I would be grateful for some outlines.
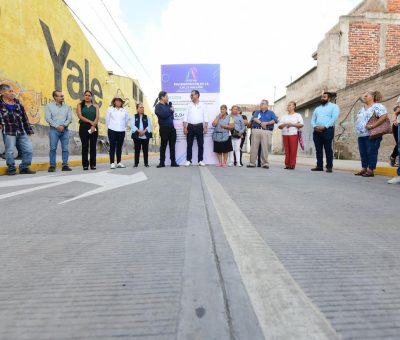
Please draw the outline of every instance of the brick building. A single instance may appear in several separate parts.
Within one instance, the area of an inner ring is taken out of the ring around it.
[[[316,52],[311,55],[316,61],[316,66],[288,85],[286,95],[275,102],[275,111],[279,117],[285,114],[287,101],[292,100],[297,102],[298,112],[302,114],[305,122],[304,132],[305,142],[305,155],[314,155],[314,149],[310,121],[313,111],[319,104],[320,95],[324,91],[329,91],[337,93],[336,101],[340,105],[341,113],[336,130],[335,149],[337,156],[348,158],[357,159],[358,155],[354,130],[354,117],[361,103],[358,99],[369,88],[379,90],[383,93],[386,107],[391,111],[396,98],[400,93],[400,88],[395,76],[400,71],[397,67],[400,63],[400,0],[365,0],[347,15],[340,17],[338,23],[328,32],[319,44]],[[273,150],[278,153],[283,152],[280,131],[275,131],[273,141]],[[390,136],[386,136],[382,146],[381,159],[386,157],[385,153],[394,143]]]

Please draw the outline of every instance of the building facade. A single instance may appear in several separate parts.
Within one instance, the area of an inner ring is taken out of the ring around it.
[[[135,105],[139,101],[144,102],[146,110],[153,119],[154,127],[156,122],[138,81],[127,77],[116,75],[106,70],[95,51],[85,36],[64,2],[56,0],[26,1],[22,0],[0,1],[0,10],[2,22],[2,40],[6,47],[0,50],[0,83],[6,83],[12,86],[26,109],[30,122],[34,125],[35,134],[32,138],[35,155],[48,155],[48,134],[49,128],[44,118],[44,106],[52,100],[52,91],[56,89],[64,92],[65,102],[75,110],[78,103],[83,97],[83,92],[87,89],[93,92],[95,101],[100,107],[100,117],[99,128],[100,138],[106,138],[105,113],[114,95],[119,95],[126,99],[126,107],[130,115],[134,114],[136,109]],[[73,136],[77,137],[78,125],[78,119],[75,113],[70,128]],[[78,152],[72,136],[70,150]]]
[[[356,89],[365,89],[366,80],[391,70],[400,63],[400,56],[398,52],[400,47],[400,0],[365,0],[347,15],[341,16],[338,23],[331,30],[325,34],[325,38],[319,43],[317,51],[311,55],[316,61],[316,66],[287,86],[286,95],[275,102],[275,112],[280,116],[285,114],[287,101],[294,100],[297,104],[298,112],[302,114],[305,122],[304,132],[305,148],[302,154],[310,156],[315,153],[310,122],[313,111],[318,104],[322,92],[329,91],[337,94],[335,99],[342,109],[338,122],[339,125],[345,118],[349,123],[349,116],[357,113],[354,106],[351,113],[348,112],[351,106],[347,107],[340,97],[349,92],[346,88],[351,88],[355,96],[354,101],[355,103],[362,94]],[[359,155],[355,152],[346,152],[343,143],[356,143],[355,134],[346,134],[346,140],[340,134],[342,129],[336,128],[335,149],[336,156],[357,159]],[[392,109],[389,99],[395,96],[399,91],[399,87],[371,83],[372,89],[382,91],[390,110]],[[279,153],[283,151],[280,133],[275,131],[273,140],[274,152]],[[383,149],[388,148],[388,144],[393,144],[391,137],[385,137],[383,144]],[[354,145],[347,148],[354,150]],[[385,157],[382,152],[381,158]],[[349,126],[347,132],[351,131]]]

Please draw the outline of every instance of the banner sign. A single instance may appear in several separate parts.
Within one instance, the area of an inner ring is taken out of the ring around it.
[[[217,157],[213,150],[213,145],[212,136],[213,128],[211,124],[219,112],[220,88],[220,64],[182,64],[180,65],[161,65],[161,76],[162,90],[168,92],[169,99],[173,104],[175,110],[174,125],[177,132],[176,153],[176,159],[179,164],[183,164],[186,160],[186,147],[187,149],[186,137],[183,132],[183,118],[187,105],[191,102],[190,95],[192,90],[198,90],[200,93],[200,102],[204,105],[208,118],[208,132],[204,137],[204,162],[207,164],[217,164]],[[192,163],[197,165],[197,142],[195,139],[193,147],[193,153]],[[168,154],[165,161],[169,161],[169,156]]]

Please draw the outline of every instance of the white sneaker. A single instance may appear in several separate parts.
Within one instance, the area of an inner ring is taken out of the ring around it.
[[[236,167],[242,167],[242,165],[240,164],[236,164]]]
[[[197,164],[200,166],[205,166],[206,164],[202,161],[201,161]]]
[[[388,180],[388,184],[400,184],[400,176],[396,176],[398,177],[395,177],[390,180]]]
[[[232,167],[234,165],[231,161],[228,165],[230,167]]]
[[[115,163],[111,163],[110,166],[111,169],[116,169]]]
[[[184,164],[184,166],[188,167],[192,164],[191,163],[190,161],[186,161]]]
[[[125,167],[121,162],[117,164],[117,168],[125,168]]]

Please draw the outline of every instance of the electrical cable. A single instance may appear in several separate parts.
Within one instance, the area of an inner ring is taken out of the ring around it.
[[[104,7],[114,24],[117,28],[127,45],[134,56],[138,62],[140,66],[141,66],[145,73],[154,85],[155,85],[155,83],[151,76],[141,61],[138,56],[135,52],[124,34],[115,20],[105,4],[103,0],[100,0]]]
[[[73,14],[82,25],[95,40],[103,49],[107,54],[121,70],[127,77],[131,77],[129,75],[116,60],[108,51],[100,42],[92,32],[85,24],[75,12],[66,2],[65,0],[61,0]]]

